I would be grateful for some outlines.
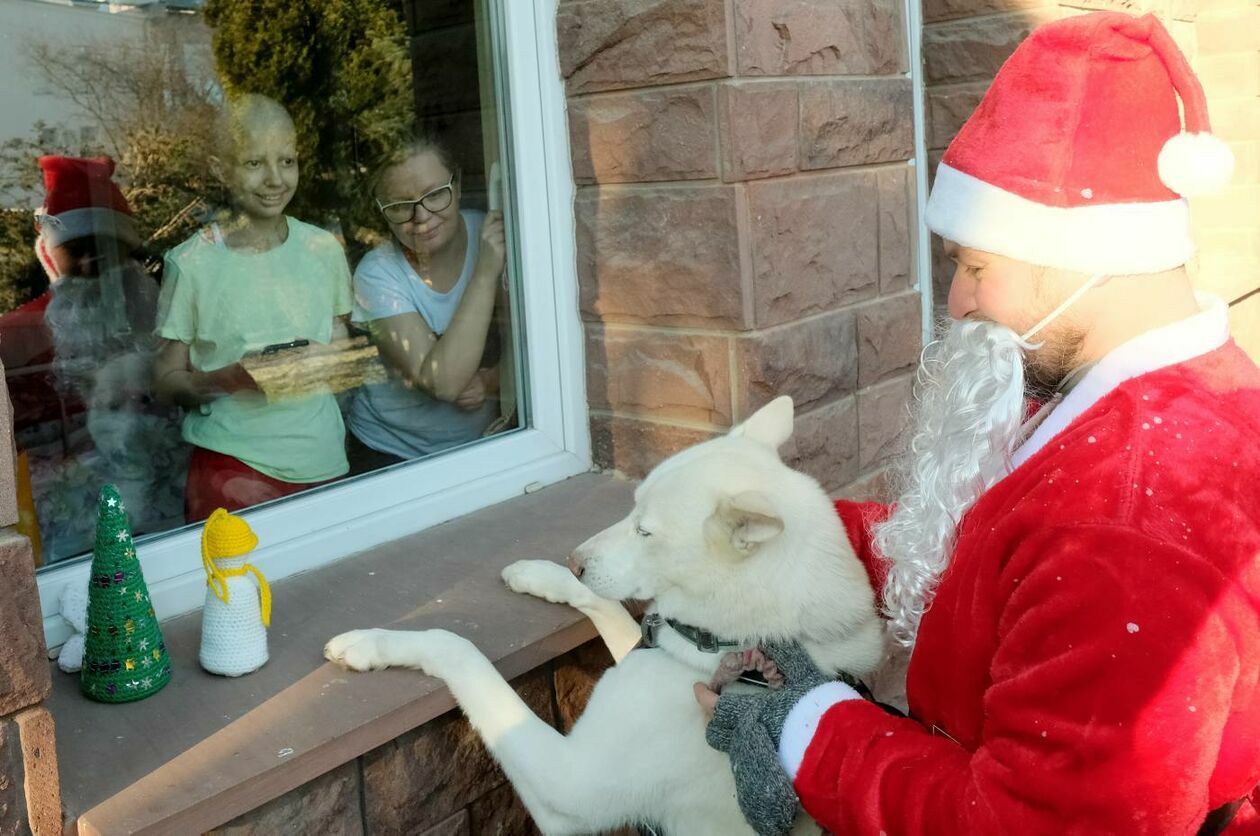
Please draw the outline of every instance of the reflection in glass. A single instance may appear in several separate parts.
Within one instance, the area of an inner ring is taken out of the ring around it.
[[[502,216],[511,176],[499,154],[502,131],[492,23],[482,2],[430,4],[419,0],[162,0],[137,6],[0,0],[0,27],[18,48],[0,56],[9,77],[35,80],[0,92],[0,352],[14,415],[22,530],[36,542],[37,561],[53,564],[91,549],[94,499],[104,481],[120,486],[137,535],[171,530],[220,506],[239,509],[471,442],[518,424],[519,335],[512,319],[514,265]]]
[[[458,180],[449,151],[436,139],[426,138],[409,145],[379,171],[374,179],[375,199],[389,219],[389,208],[406,207],[390,225],[391,237],[363,258],[355,272],[355,322],[365,324],[391,372],[391,380],[364,386],[355,396],[350,414],[351,448],[357,467],[424,456],[480,437],[499,416],[497,352],[489,341],[506,258],[502,213],[460,209]]]
[[[275,346],[327,345],[345,332],[344,319],[350,310],[349,272],[344,252],[334,235],[285,214],[296,191],[300,176],[296,129],[287,111],[274,100],[255,94],[230,97],[221,119],[211,164],[223,186],[224,205],[206,226],[167,253],[155,333],[162,339],[154,373],[154,386],[160,398],[184,408],[183,437],[193,448],[185,492],[185,516],[188,523],[206,519],[217,507],[233,511],[290,495],[346,474],[343,418],[333,395],[317,384],[301,397],[272,400],[261,390],[241,360]]]
[[[416,221],[420,207],[430,213],[441,213],[453,203],[456,187],[455,182],[458,177],[457,170],[445,184],[434,189],[415,199],[397,201],[384,204],[377,198],[377,204],[385,218],[390,224],[403,224]]]

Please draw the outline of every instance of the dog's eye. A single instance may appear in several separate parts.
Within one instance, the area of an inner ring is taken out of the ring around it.
[[[652,536],[651,532],[647,531],[640,525],[636,525],[635,530],[636,534],[643,537],[648,537]]]

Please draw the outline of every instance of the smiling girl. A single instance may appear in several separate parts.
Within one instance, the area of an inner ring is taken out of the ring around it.
[[[229,102],[220,127],[219,154],[212,164],[228,195],[227,214],[167,253],[156,331],[164,341],[154,375],[159,395],[186,408],[182,436],[194,446],[185,495],[186,518],[189,522],[204,519],[217,507],[235,510],[287,495],[343,475],[347,470],[344,423],[333,395],[324,389],[298,399],[268,402],[239,360],[277,344],[328,342],[342,333],[351,305],[348,268],[342,247],[329,232],[284,215],[298,185],[299,169],[294,126],[284,107],[266,97],[245,94]]]

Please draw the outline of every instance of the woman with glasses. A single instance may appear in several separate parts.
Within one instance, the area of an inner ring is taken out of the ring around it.
[[[499,415],[497,399],[498,371],[483,364],[505,262],[505,237],[501,213],[460,209],[460,180],[447,149],[430,137],[415,142],[376,174],[373,199],[393,235],[363,258],[354,273],[355,321],[369,330],[392,376],[387,382],[366,385],[356,393],[349,415],[351,472],[362,472],[442,450],[478,438]]]

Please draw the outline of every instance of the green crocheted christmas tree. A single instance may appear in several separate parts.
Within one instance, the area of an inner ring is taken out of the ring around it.
[[[171,666],[131,537],[129,520],[120,494],[113,485],[106,485],[100,492],[96,536],[89,585],[89,605],[80,686],[83,694],[93,700],[110,703],[140,700],[156,692],[170,682]]]

